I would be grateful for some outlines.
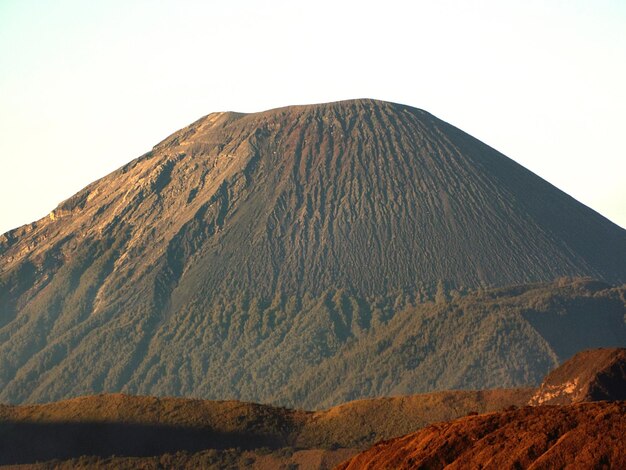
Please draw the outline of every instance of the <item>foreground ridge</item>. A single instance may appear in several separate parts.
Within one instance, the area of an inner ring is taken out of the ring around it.
[[[491,411],[526,402],[532,392],[531,388],[487,391],[454,391],[401,397],[373,399],[347,403],[331,409],[315,412],[282,408],[243,402],[133,396],[119,394],[90,396],[40,405],[0,406],[0,464],[27,464],[41,469],[64,465],[68,468],[163,468],[249,467],[253,464],[262,468],[277,468],[288,463],[301,465],[305,468],[330,468],[378,440],[414,430],[431,422],[461,416],[470,410]],[[46,463],[34,466],[37,461]]]
[[[495,468],[528,468],[545,469],[570,467],[577,468],[624,468],[626,464],[626,451],[623,445],[623,437],[626,430],[626,402],[579,403],[560,407],[553,406],[527,407],[510,411],[463,418],[447,423],[432,425],[415,433],[378,444],[338,466],[336,470],[369,469],[412,469],[417,468],[448,469],[479,468],[486,465]]]

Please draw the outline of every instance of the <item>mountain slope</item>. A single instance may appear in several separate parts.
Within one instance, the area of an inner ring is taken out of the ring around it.
[[[122,466],[145,468],[152,461],[167,460],[166,454],[175,461],[165,466],[180,468],[187,458],[189,468],[196,459],[196,467],[206,468],[211,459],[216,464],[234,458],[239,460],[237,467],[250,468],[243,460],[251,457],[262,462],[264,456],[287,460],[296,452],[338,463],[381,439],[395,437],[436,421],[451,419],[464,415],[471,411],[488,412],[524,403],[533,391],[529,389],[514,390],[452,391],[401,397],[364,400],[317,412],[295,410],[235,401],[212,401],[119,395],[97,395],[39,405],[0,406],[0,464],[30,464],[58,459],[45,467],[59,465],[59,460],[77,459],[82,456],[92,456],[90,468],[108,463],[113,469]],[[66,463],[73,468],[81,467],[81,461]],[[143,457],[142,461],[134,461],[128,457]],[[112,455],[119,456],[113,463],[109,462]],[[193,455],[179,455],[185,452]]]
[[[617,348],[615,349],[602,349],[582,351],[561,365],[547,376],[528,404],[533,405],[548,404],[553,405],[576,403],[582,401],[619,400],[626,400],[626,348]]]
[[[309,406],[329,406],[362,396],[396,395],[434,390],[490,388],[538,385],[548,372],[581,349],[626,345],[626,287],[612,288],[593,281],[576,280],[552,284],[527,285],[468,293],[437,303],[426,303],[400,310],[388,321],[352,338],[333,355],[326,358],[314,367],[304,368],[298,378],[271,397],[279,401],[302,402]]]
[[[0,398],[13,402],[56,399],[72,395],[106,391],[196,395],[211,398],[239,398],[314,406],[321,404],[286,391],[297,386],[301,371],[315,368],[366,334],[380,334],[398,312],[451,291],[583,275],[614,283],[626,281],[626,233],[621,229],[479,141],[423,111],[405,106],[371,100],[358,100],[328,104],[290,107],[254,114],[212,113],[161,142],[149,153],[96,182],[61,204],[46,218],[3,235],[0,244]],[[540,377],[554,364],[556,355],[547,351],[542,367],[532,373]],[[366,387],[349,398],[367,395]]]
[[[605,403],[583,403],[565,406],[526,407],[516,410],[469,417],[446,423],[438,423],[415,433],[378,444],[339,466],[336,470],[367,469],[403,469],[426,468],[432,469],[499,468],[524,468],[541,469],[564,468],[624,468],[626,464],[626,451],[623,445],[623,437],[626,430],[626,402]]]

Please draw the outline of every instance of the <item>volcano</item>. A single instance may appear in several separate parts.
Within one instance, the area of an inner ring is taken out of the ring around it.
[[[472,338],[464,347],[482,371],[468,377],[446,372],[456,365],[432,360],[434,339],[418,338],[423,347],[410,358],[396,357],[395,371],[427,367],[429,379],[418,385],[378,370],[353,379],[337,401],[391,392],[403,383],[409,393],[439,388],[491,386],[488,376],[504,380],[501,386],[523,385],[539,379],[560,360],[583,348],[625,345],[623,291],[612,286],[626,281],[626,232],[497,151],[426,112],[408,106],[367,99],[316,105],[296,106],[249,114],[229,112],[209,114],[164,140],[146,154],[81,190],[41,220],[0,235],[0,399],[9,402],[45,401],[89,393],[116,392],[242,399],[312,407],[334,404],[327,401],[349,373],[347,363],[367,364],[397,341],[389,332],[403,311],[405,321],[424,325],[439,309],[453,316],[467,295],[495,287],[547,282],[564,276],[596,278],[568,289],[584,300],[563,303],[560,319],[538,315],[554,291],[537,285],[503,295],[544,291],[544,302],[516,309],[514,325],[489,316],[486,342],[519,349],[525,369],[503,353],[487,361],[488,352]],[[568,314],[575,316],[574,331],[567,339],[549,336]],[[451,321],[451,334],[462,332],[464,323]],[[324,370],[324,386],[314,377]],[[564,281],[553,289],[566,289]]]

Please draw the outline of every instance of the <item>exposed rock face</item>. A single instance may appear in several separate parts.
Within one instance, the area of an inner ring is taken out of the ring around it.
[[[103,391],[248,399],[314,407],[328,404],[299,387],[301,375],[325,364],[368,335],[385,336],[386,326],[400,311],[436,296],[442,306],[452,297],[450,291],[551,279],[560,276],[589,275],[609,283],[626,282],[626,232],[481,142],[421,110],[371,99],[318,105],[289,107],[255,114],[213,113],[172,135],[148,153],[73,195],[45,218],[0,237],[0,400],[15,402],[45,400]],[[539,353],[527,351],[531,368],[518,374],[502,356],[487,366],[485,345],[500,344],[495,336],[511,332],[500,329],[478,345],[466,345],[482,352],[473,365],[485,375],[469,381],[459,378],[436,381],[442,365],[436,361],[427,366],[425,387],[483,386],[495,370],[503,367],[506,387],[543,374],[561,358],[557,350],[623,343],[623,318],[619,322],[620,294],[604,284],[609,320],[593,323],[598,329],[611,327],[611,335],[592,336],[588,317],[572,332],[577,340],[562,344],[532,331],[552,331],[541,316],[513,342],[529,341]],[[388,392],[398,385],[401,376],[383,377],[380,371],[337,398],[341,400]],[[344,373],[335,368],[325,389],[314,390],[317,397],[328,396]],[[433,341],[427,341],[419,354],[421,364],[427,364]],[[413,383],[406,392],[424,391]],[[431,311],[419,315],[424,326]]]
[[[626,402],[588,403],[559,407],[526,407],[518,410],[468,417],[446,423],[439,423],[412,434],[377,444],[336,468],[343,470],[405,469],[426,468],[430,469],[513,468],[551,469],[556,468],[626,468],[626,449],[623,444],[626,433]]]
[[[607,349],[581,351],[548,375],[537,392],[530,400],[529,405],[543,405],[547,404],[556,405],[590,401],[611,400],[626,400],[626,349],[622,348]]]

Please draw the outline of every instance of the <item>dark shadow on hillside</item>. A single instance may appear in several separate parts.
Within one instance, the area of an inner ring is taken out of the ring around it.
[[[624,321],[624,305],[617,299],[580,298],[572,301],[559,299],[561,303],[550,306],[543,311],[526,310],[523,315],[530,323],[552,347],[561,360],[568,359],[581,350],[605,347],[623,347],[626,336],[626,325]]]
[[[261,447],[270,448],[278,448],[284,445],[284,440],[277,436],[217,432],[210,429],[201,428],[115,423],[52,423],[8,422],[0,422],[0,465],[13,464],[25,464],[56,459],[67,459],[84,455],[107,457],[113,455],[135,457],[158,455],[180,451],[197,452],[207,449],[220,449],[233,448],[252,449]]]

